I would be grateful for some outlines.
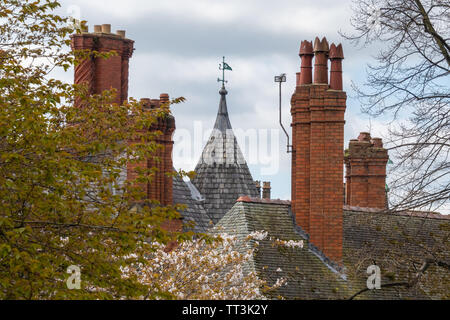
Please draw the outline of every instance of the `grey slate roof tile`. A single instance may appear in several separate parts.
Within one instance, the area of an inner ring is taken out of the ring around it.
[[[255,184],[235,137],[229,119],[226,101],[227,92],[224,87],[219,92],[221,96],[218,113],[213,131],[204,149],[201,157],[195,169],[196,175],[192,182],[205,198],[205,208],[214,223],[217,223],[234,204],[239,197],[245,195],[257,197],[257,190]]]
[[[423,258],[431,251],[443,261],[450,263],[450,241],[445,239],[450,229],[450,220],[445,216],[440,216],[433,214],[401,213],[397,214],[358,209],[346,208],[344,212],[344,256],[349,276],[353,278],[352,284],[355,292],[366,287],[366,268],[373,263],[381,267],[382,283],[388,283],[406,281],[407,275],[414,274],[423,262]],[[403,287],[396,287],[369,291],[361,295],[361,299],[450,299],[450,271],[433,266],[427,270],[426,275],[420,285],[410,289]],[[356,265],[360,266],[359,270],[355,268]]]
[[[289,201],[267,201],[263,199],[248,201],[241,199],[214,227],[213,232],[225,232],[243,237],[254,231],[266,230],[269,234],[268,238],[260,242],[258,251],[254,254],[251,264],[261,278],[272,284],[280,277],[287,277],[288,283],[269,296],[276,299],[279,295],[289,299],[346,299],[366,286],[367,277],[366,270],[369,265],[376,263],[382,270],[382,283],[389,283],[393,281],[405,281],[408,259],[420,261],[428,250],[442,245],[442,250],[438,251],[443,261],[449,262],[450,252],[448,240],[444,238],[450,228],[450,219],[444,216],[433,215],[427,216],[412,214],[389,214],[360,210],[343,210],[344,273],[340,274],[334,271],[314,248],[313,244],[308,244],[302,249],[281,249],[273,246],[269,237],[287,240],[296,240],[307,239],[308,235],[300,231],[290,210]],[[420,286],[413,288],[397,287],[372,290],[358,296],[359,299],[448,299],[450,294],[450,273],[442,268],[430,267]],[[405,263],[404,268],[389,257],[396,254],[403,254]],[[282,271],[276,272],[279,267]]]
[[[237,235],[243,238],[253,231],[259,231],[263,230],[268,232],[268,237],[260,243],[252,261],[255,271],[259,273],[260,277],[267,281],[269,285],[273,285],[277,279],[283,277],[287,279],[287,285],[283,286],[274,292],[270,293],[269,297],[274,298],[281,296],[288,299],[339,299],[347,295],[345,283],[338,274],[333,272],[312,252],[308,248],[306,241],[304,249],[284,248],[273,246],[273,241],[268,238],[287,240],[304,240],[303,236],[296,232],[288,205],[277,203],[253,203],[237,202],[233,207],[219,222],[214,228],[214,232],[224,232]],[[280,267],[281,272],[277,271]]]
[[[208,215],[206,210],[205,210],[203,201],[199,201],[193,198],[193,196],[189,187],[178,175],[173,178],[173,204],[183,204],[187,206],[187,207],[181,214],[183,218],[183,222],[185,226],[185,230],[191,230],[195,232],[205,233],[209,229],[213,226],[211,220]],[[195,224],[193,228],[189,228],[187,225],[191,223]]]

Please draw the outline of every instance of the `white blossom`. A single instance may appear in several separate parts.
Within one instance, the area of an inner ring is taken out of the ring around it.
[[[277,279],[274,285],[268,286],[266,282],[260,279],[256,273],[249,268],[259,241],[267,238],[268,232],[262,230],[253,232],[243,239],[224,233],[219,235],[215,241],[210,242],[200,239],[185,241],[178,244],[173,250],[166,252],[166,247],[159,243],[151,243],[153,249],[146,257],[146,264],[134,263],[132,268],[127,266],[121,269],[125,278],[131,275],[137,276],[141,283],[148,286],[151,296],[157,298],[164,298],[164,296],[158,296],[158,292],[170,293],[176,299],[264,299],[268,291],[277,289],[287,283],[286,279]],[[283,240],[276,239],[273,243],[290,248],[303,248],[303,241]],[[136,258],[136,255],[130,255],[126,258]],[[282,268],[278,268],[276,272],[282,272]]]

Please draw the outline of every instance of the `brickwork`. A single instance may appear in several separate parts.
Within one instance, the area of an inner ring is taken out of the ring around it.
[[[335,262],[342,263],[342,238],[343,200],[342,196],[343,184],[344,116],[346,106],[346,93],[336,88],[331,89],[328,83],[328,63],[329,45],[324,37],[321,42],[317,37],[314,44],[304,40],[300,47],[301,69],[296,88],[291,100],[292,127],[293,141],[292,180],[292,208],[298,225],[302,227],[310,236],[310,241]],[[335,72],[336,67],[331,69],[336,75],[330,76],[331,80],[342,77],[342,72]],[[312,55],[314,55],[315,63],[314,72],[312,72]],[[334,54],[333,59],[343,59],[343,55],[338,57]],[[314,83],[312,83],[312,74],[314,74]]]
[[[155,151],[154,158],[149,159],[145,162],[128,164],[127,170],[129,181],[137,176],[136,168],[138,167],[150,169],[154,168],[154,174],[150,183],[142,186],[146,193],[148,199],[155,200],[164,205],[171,205],[173,202],[173,178],[167,174],[173,171],[172,153],[173,149],[173,141],[172,137],[175,130],[175,121],[173,116],[169,115],[167,117],[157,119],[159,120],[148,129],[152,131],[159,131],[163,134],[157,136],[155,142],[162,146]],[[158,108],[161,104],[169,101],[169,96],[165,93],[160,95],[160,99],[151,99],[146,98],[140,100],[144,108],[151,109]]]
[[[124,30],[119,30],[116,34],[112,34],[110,24],[94,25],[94,32],[90,33],[86,30],[79,34],[71,35],[71,42],[72,50],[86,50],[100,52],[113,52],[117,53],[108,59],[91,56],[75,67],[74,84],[87,84],[89,94],[100,94],[105,90],[115,89],[117,93],[113,102],[120,104],[128,99],[129,60],[132,56],[134,41],[126,38]],[[173,171],[172,157],[173,143],[172,137],[175,129],[175,119],[170,115],[165,118],[159,118],[157,122],[147,130],[158,131],[163,133],[156,138],[156,142],[162,146],[155,154],[156,159],[151,159],[137,163],[127,163],[127,180],[135,180],[138,175],[138,168],[145,169],[155,168],[155,173],[150,183],[142,183],[138,185],[145,194],[147,199],[155,200],[164,205],[173,205],[173,177],[166,174]],[[158,108],[161,104],[169,101],[169,94],[161,94],[160,99],[142,99],[143,108]],[[169,221],[164,225],[173,231],[181,231],[181,221]],[[75,106],[82,106],[79,99],[75,102]]]
[[[85,32],[71,36],[71,42],[72,50],[86,50],[100,52],[116,52],[117,54],[107,59],[93,56],[83,61],[75,67],[75,73],[74,80],[75,84],[86,83],[90,94],[100,94],[105,90],[117,89],[117,93],[114,102],[120,104],[128,98],[128,84],[129,62],[133,52],[134,41],[125,38],[125,31],[118,31],[117,34],[111,34],[111,25],[105,24],[100,26],[94,26],[94,33]],[[74,103],[79,106],[80,102],[79,99]]]
[[[348,148],[345,153],[346,179],[346,205],[371,208],[379,208],[383,209],[387,206],[385,193],[386,177],[386,166],[389,158],[387,150],[383,148],[382,140],[379,138],[371,138],[369,133],[364,132],[359,135],[358,139],[351,140]]]
[[[269,182],[263,182],[263,186],[262,197],[264,199],[271,199],[271,183]]]

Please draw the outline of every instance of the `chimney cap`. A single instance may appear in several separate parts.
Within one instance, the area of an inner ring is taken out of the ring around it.
[[[321,41],[320,41],[318,37],[316,37],[314,43],[314,52],[327,52],[329,51],[329,47],[328,42],[326,38],[327,37],[323,37]]]
[[[333,42],[330,47],[329,56],[330,59],[344,59],[343,48],[342,50],[342,46],[340,43],[337,47]]]
[[[111,32],[111,24],[102,24],[101,29],[102,27],[102,33],[110,34]]]
[[[383,143],[381,138],[372,138],[372,143],[374,147],[379,148],[383,148]]]
[[[371,136],[370,133],[366,132],[361,132],[359,136],[358,137],[358,141],[369,141],[371,140]]]
[[[161,93],[160,96],[160,103],[163,104],[168,103],[169,101],[169,95],[166,93]]]
[[[100,25],[94,25],[94,32],[97,33],[101,33],[102,31],[102,26]]]
[[[305,55],[313,55],[313,48],[312,41],[309,41],[305,40],[301,42],[301,44],[299,54],[300,56]]]

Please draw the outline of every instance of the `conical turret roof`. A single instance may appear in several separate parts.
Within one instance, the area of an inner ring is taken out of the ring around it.
[[[205,197],[205,208],[214,224],[218,222],[234,204],[239,197],[246,195],[256,197],[258,194],[256,187],[244,157],[240,149],[232,128],[229,117],[226,100],[227,91],[223,85],[220,91],[220,102],[216,120],[213,131],[203,151],[200,159],[195,169],[197,175],[192,181],[201,194]]]
[[[216,120],[214,127],[214,129],[221,130],[219,131],[224,132],[227,130],[231,130],[232,128],[229,118],[226,99],[226,95],[229,94],[223,85],[219,92],[220,96],[221,96],[220,101],[219,108]]]

